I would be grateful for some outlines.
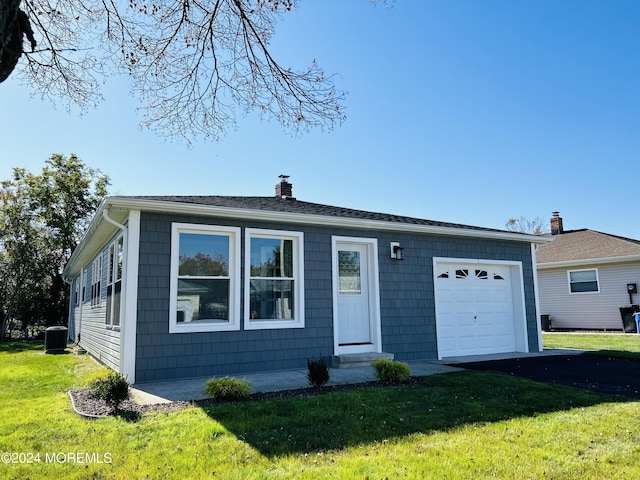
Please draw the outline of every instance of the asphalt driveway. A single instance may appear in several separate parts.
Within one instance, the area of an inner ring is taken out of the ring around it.
[[[640,362],[629,361],[596,356],[587,353],[580,355],[566,355],[531,357],[457,364],[457,367],[473,370],[495,371],[539,381],[571,386],[608,394],[622,395],[640,400]]]

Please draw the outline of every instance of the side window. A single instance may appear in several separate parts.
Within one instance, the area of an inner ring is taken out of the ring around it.
[[[101,302],[102,271],[102,253],[92,262],[91,283],[91,306],[94,307],[100,306]]]
[[[113,243],[109,246],[108,255],[107,288],[107,305],[106,324],[112,326],[119,326],[121,313],[121,298],[124,251],[124,238],[120,234]]]
[[[171,280],[170,289],[170,318],[169,331],[173,333],[238,330],[239,326],[240,265],[239,261],[240,239],[240,228],[175,223],[172,228]]]
[[[76,277],[73,282],[73,306],[76,307],[80,305],[80,297],[79,293],[80,289],[80,277]]]
[[[304,328],[303,250],[303,233],[297,232],[251,229],[245,229],[245,274],[244,325],[245,329],[292,328]]]
[[[588,293],[599,292],[598,274],[597,269],[586,269],[584,270],[578,270],[568,271],[569,287],[571,293]]]

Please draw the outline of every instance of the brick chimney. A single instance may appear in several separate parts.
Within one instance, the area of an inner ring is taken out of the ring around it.
[[[284,198],[286,199],[295,200],[292,194],[292,184],[288,182],[289,175],[281,175],[278,177],[282,180],[275,186],[276,190],[275,193],[276,197]]]
[[[559,212],[552,212],[552,216],[550,220],[551,232],[552,235],[556,235],[564,233],[563,224],[563,220],[561,216],[560,218]]]

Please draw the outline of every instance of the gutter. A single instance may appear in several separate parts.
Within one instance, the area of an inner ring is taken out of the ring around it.
[[[125,241],[126,239],[126,234],[127,230],[126,226],[117,222],[110,217],[109,216],[109,212],[108,208],[102,210],[102,218],[103,218],[108,222],[115,226],[122,231],[125,236]]]
[[[610,257],[598,258],[593,258],[573,260],[543,263],[538,263],[537,266],[538,270],[558,268],[567,267],[600,264],[607,264],[640,261],[640,255],[633,255],[631,256]]]

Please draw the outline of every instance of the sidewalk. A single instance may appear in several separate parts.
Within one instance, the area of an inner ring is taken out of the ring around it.
[[[212,376],[158,382],[138,383],[131,388],[135,401],[142,404],[152,404],[167,403],[178,401],[198,400],[208,398],[203,393],[205,382]],[[307,369],[290,370],[232,375],[228,376],[247,381],[252,385],[252,392],[270,392],[305,388],[309,387],[307,376]],[[330,379],[327,385],[341,385],[367,382],[376,380],[371,366],[338,369],[330,368]],[[422,361],[418,362],[409,362],[412,376],[424,376],[462,370],[455,367],[451,367],[437,362]]]
[[[142,404],[156,404],[205,399],[207,396],[203,394],[205,383],[211,376],[155,382],[149,382],[136,384],[131,388],[135,402]],[[557,355],[578,354],[583,352],[554,349],[541,352],[529,353],[514,353],[451,358],[429,361],[408,361],[412,376],[426,376],[443,373],[462,371],[454,364],[501,359]],[[291,370],[232,375],[228,376],[245,380],[251,384],[253,392],[270,392],[305,388],[309,387],[306,369]],[[367,382],[376,380],[372,367],[365,366],[338,369],[330,368],[330,379],[327,385],[341,385]]]

